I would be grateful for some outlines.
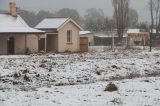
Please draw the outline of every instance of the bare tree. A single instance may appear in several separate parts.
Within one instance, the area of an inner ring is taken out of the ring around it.
[[[127,27],[128,21],[128,16],[129,4],[129,0],[112,0],[112,2],[114,10],[114,17],[116,25],[117,33],[120,39],[122,39],[123,35],[124,32]]]
[[[153,7],[154,9],[154,4],[153,0],[150,0],[149,2],[149,6],[151,18],[151,26],[150,30],[151,28],[150,39],[150,43],[149,47],[150,45],[150,50],[149,50],[151,53],[152,49],[152,37],[154,25],[154,13],[153,9],[154,11]]]
[[[155,19],[156,23],[155,21],[156,26],[155,24],[156,29],[156,33],[160,32],[159,31],[158,26],[160,18],[160,0],[154,0],[153,2],[152,0],[152,5],[153,3],[152,8],[154,8],[155,14]]]

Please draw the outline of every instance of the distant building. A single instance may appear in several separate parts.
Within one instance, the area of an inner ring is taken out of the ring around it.
[[[94,39],[94,45],[97,46],[112,46],[112,42],[114,37],[114,42],[115,46],[118,46],[125,45],[125,44],[127,40],[127,35],[125,32],[124,34],[122,38],[123,39],[120,39],[116,31],[115,29],[113,32],[105,34],[95,34]]]
[[[38,52],[38,38],[39,36],[44,34],[44,32],[33,28],[29,27],[26,23],[17,13],[16,5],[13,1],[11,4],[10,2],[10,12],[8,13],[0,13],[0,47],[0,54],[23,54],[28,52],[30,53],[34,53]]]
[[[94,46],[94,38],[95,34],[89,31],[80,31],[80,37],[87,37],[88,39],[88,45],[90,46]]]
[[[46,32],[45,34],[46,35],[41,37],[41,43],[38,44],[42,47],[44,47],[40,49],[43,50],[44,50],[48,52],[65,52],[69,51],[72,52],[76,52],[80,51],[80,36],[79,31],[81,31],[83,30],[75,21],[70,18],[58,18],[50,17],[52,18],[47,18],[41,21],[35,28],[42,30]]]
[[[140,29],[128,29],[127,34],[128,38],[127,36],[128,39],[127,42],[128,40],[127,44],[130,45],[135,45],[144,46],[148,45],[149,37],[149,32],[144,31],[146,30]]]

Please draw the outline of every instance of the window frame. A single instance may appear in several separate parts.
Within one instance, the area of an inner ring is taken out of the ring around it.
[[[67,43],[72,43],[72,30],[67,30]]]

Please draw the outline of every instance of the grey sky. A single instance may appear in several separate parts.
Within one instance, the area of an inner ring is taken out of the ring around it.
[[[21,8],[22,9],[35,11],[35,12],[39,10],[47,10],[54,11],[58,10],[62,8],[72,8],[77,10],[81,13],[80,14],[84,15],[86,9],[91,8],[99,8],[103,10],[105,14],[106,15],[110,17],[112,16],[113,10],[111,2],[111,0],[14,0],[17,2],[17,6]],[[131,1],[130,6],[131,7],[137,10],[139,14],[139,20],[142,21],[150,20],[148,9],[148,0],[129,0]],[[5,9],[6,10],[8,9],[8,5],[9,1],[14,1],[12,0],[0,0],[0,9],[3,10]]]

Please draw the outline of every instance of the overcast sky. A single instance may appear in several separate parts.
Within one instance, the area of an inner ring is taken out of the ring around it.
[[[15,1],[17,2],[17,6],[21,8],[22,9],[36,11],[34,12],[41,10],[45,10],[54,11],[58,10],[62,8],[72,8],[78,10],[81,15],[84,15],[86,9],[91,8],[99,8],[103,10],[105,14],[106,15],[110,17],[112,16],[113,10],[111,2],[111,0],[0,0],[0,10],[8,10],[8,3],[11,1]],[[139,20],[142,21],[146,21],[150,20],[150,18],[148,10],[148,0],[131,0],[130,7],[136,9],[138,11],[139,15]]]

